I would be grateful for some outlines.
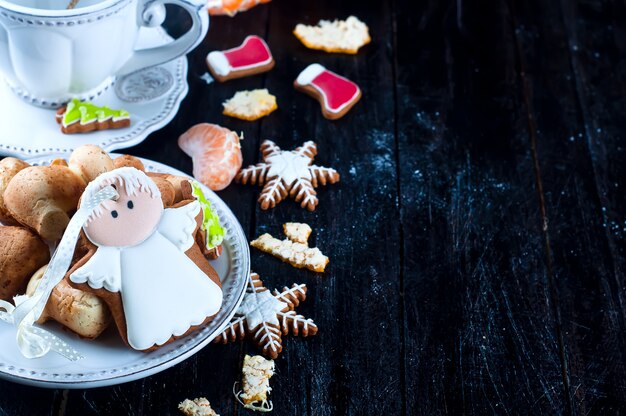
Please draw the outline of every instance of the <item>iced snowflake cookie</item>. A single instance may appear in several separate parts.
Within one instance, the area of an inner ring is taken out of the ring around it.
[[[219,277],[206,260],[195,241],[197,232],[202,221],[200,204],[194,200],[185,200],[169,208],[165,208],[158,187],[146,174],[132,167],[124,167],[102,174],[87,186],[81,200],[81,209],[84,201],[92,201],[97,193],[108,187],[116,189],[117,197],[98,204],[83,226],[84,235],[93,245],[85,256],[80,259],[67,274],[70,282],[76,288],[93,293],[103,299],[109,307],[121,337],[131,348],[142,351],[150,351],[187,334],[210,320],[219,310],[223,301]]]
[[[242,391],[236,393],[236,397],[247,409],[264,412],[268,412],[273,410],[273,404],[266,398],[272,389],[269,384],[270,378],[274,375],[275,365],[274,361],[266,359],[261,356],[253,356],[245,355],[242,372]]]
[[[242,45],[228,50],[220,51],[214,51],[209,53],[206,60],[209,70],[215,79],[222,82],[232,79],[249,76],[269,71],[274,67],[275,63],[267,43],[262,38],[252,35],[245,38]]]
[[[288,195],[310,211],[314,211],[319,202],[315,188],[319,185],[334,184],[340,180],[340,174],[335,169],[313,165],[313,160],[317,153],[317,145],[311,141],[305,142],[302,146],[290,151],[281,150],[275,143],[266,139],[261,145],[262,163],[242,169],[235,178],[238,183],[264,186],[258,201],[263,210],[275,207],[279,203]]]
[[[320,20],[317,26],[310,26],[302,24],[298,24],[293,31],[294,34],[307,48],[321,50],[332,53],[339,53],[356,54],[361,47],[371,42],[368,26],[353,15],[344,20],[338,20],[332,21]]]
[[[59,109],[56,114],[56,120],[61,126],[61,131],[66,134],[85,133],[98,130],[116,129],[130,126],[130,116],[128,112],[124,110],[112,110],[105,106],[100,107],[87,102],[82,102],[74,98],[66,106]]]
[[[223,114],[228,116],[237,118],[248,121],[253,121],[268,115],[278,108],[276,101],[276,97],[270,94],[267,89],[257,89],[255,90],[238,92],[230,99],[223,103]]]
[[[362,94],[360,88],[353,82],[333,72],[328,70],[320,64],[315,63],[310,65],[302,71],[294,82],[294,87],[298,90],[316,99],[320,104],[322,109],[322,113],[325,118],[333,120],[343,117],[360,99]]]
[[[225,329],[213,342],[225,344],[246,338],[252,338],[265,356],[276,359],[282,350],[282,335],[292,334],[305,337],[315,335],[318,329],[313,321],[297,314],[294,310],[306,297],[307,287],[303,284],[293,284],[291,288],[285,287],[280,292],[276,290],[272,292],[265,288],[258,274],[252,272],[244,298],[235,315]]]
[[[220,416],[212,408],[209,401],[206,398],[202,397],[191,400],[187,399],[180,403],[178,406],[179,411],[186,416]]]

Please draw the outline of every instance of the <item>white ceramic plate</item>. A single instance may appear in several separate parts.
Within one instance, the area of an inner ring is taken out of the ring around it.
[[[215,193],[203,186],[203,191],[216,210],[226,231],[223,254],[216,260],[210,262],[218,273],[222,282],[224,297],[222,307],[213,321],[190,335],[149,353],[143,353],[132,350],[123,344],[115,328],[111,328],[96,340],[90,341],[81,339],[54,323],[45,323],[45,328],[50,330],[77,349],[85,358],[77,362],[71,362],[57,354],[51,353],[39,359],[30,360],[23,357],[19,351],[15,339],[15,328],[0,320],[0,378],[19,383],[43,387],[71,389],[76,388],[89,388],[113,385],[143,378],[164,370],[190,357],[212,341],[226,327],[242,300],[249,276],[250,264],[250,255],[247,240],[237,219],[227,206]],[[162,164],[148,160],[142,159],[148,171],[161,172],[187,176],[182,172]],[[56,157],[48,157],[29,160],[31,164],[48,164]]]
[[[4,80],[0,79],[0,124],[2,131],[0,138],[0,155],[30,158],[52,154],[69,153],[78,146],[84,144],[95,144],[108,151],[130,147],[140,143],[152,132],[161,128],[171,121],[177,112],[181,102],[188,92],[187,78],[187,59],[183,56],[170,62],[123,77],[92,101],[98,105],[106,105],[111,108],[128,110],[131,116],[131,126],[127,128],[99,131],[86,134],[62,134],[55,118],[55,110],[39,108],[28,104],[12,92]],[[137,49],[158,46],[173,41],[161,27],[148,29],[141,28],[137,42]]]

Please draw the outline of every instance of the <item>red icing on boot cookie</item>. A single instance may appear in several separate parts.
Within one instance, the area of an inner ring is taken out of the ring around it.
[[[336,119],[340,118],[344,115],[357,103],[361,96],[361,92],[358,86],[348,79],[328,70],[319,64],[311,64],[304,70],[300,74],[294,83],[295,88],[317,99],[321,104],[324,117],[331,119]]]
[[[218,81],[223,82],[230,79],[238,78],[256,74],[268,71],[273,68],[274,64],[273,58],[268,46],[264,40],[257,36],[252,35],[247,37],[240,46],[224,51],[214,51],[209,54],[206,59],[208,67],[211,73]]]

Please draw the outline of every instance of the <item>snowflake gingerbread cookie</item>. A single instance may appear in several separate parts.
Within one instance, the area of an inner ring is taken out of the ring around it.
[[[302,146],[290,151],[281,150],[275,143],[267,139],[261,145],[262,163],[242,169],[235,178],[238,183],[256,185],[262,185],[263,189],[258,200],[263,210],[274,207],[288,195],[300,203],[302,208],[306,208],[310,211],[314,211],[319,202],[315,189],[319,185],[333,184],[340,181],[340,174],[332,168],[317,166],[312,164],[317,152],[317,145],[311,141],[305,142]]]
[[[307,288],[305,284],[293,284],[291,288],[285,287],[280,292],[276,290],[272,292],[265,288],[258,274],[252,272],[243,301],[232,320],[220,335],[213,342],[224,344],[245,338],[247,336],[253,338],[258,347],[261,348],[263,354],[273,359],[277,358],[282,349],[282,335],[292,334],[305,337],[315,335],[318,329],[312,319],[307,319],[293,311],[306,297]]]

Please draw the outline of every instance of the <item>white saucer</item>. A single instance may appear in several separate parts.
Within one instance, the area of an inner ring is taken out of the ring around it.
[[[41,358],[30,360],[21,355],[17,346],[15,328],[0,320],[0,378],[22,384],[53,388],[71,389],[101,387],[118,384],[143,378],[164,370],[188,358],[199,351],[223,331],[242,301],[250,274],[250,254],[247,239],[237,219],[224,202],[212,191],[201,185],[205,195],[215,209],[226,232],[222,254],[217,260],[209,261],[220,277],[224,296],[221,310],[209,324],[187,336],[150,353],[144,353],[132,350],[124,345],[114,327],[110,328],[96,340],[85,340],[62,329],[60,325],[52,322],[42,325],[68,343],[86,358],[72,363],[58,354],[51,353]],[[170,173],[182,176],[188,176],[168,166],[142,158],[147,171]],[[58,155],[29,160],[32,165],[48,165],[55,158],[64,156]]]
[[[130,147],[140,143],[152,132],[165,126],[176,114],[181,102],[188,92],[187,77],[187,58],[183,56],[160,66],[138,72],[116,80],[116,84],[109,88],[93,101],[96,105],[106,105],[111,108],[128,110],[131,116],[131,126],[127,128],[101,131],[84,134],[62,134],[55,118],[55,111],[31,106],[15,95],[4,81],[0,80],[0,155],[29,158],[58,153],[68,153],[81,144],[96,144],[107,151]],[[157,46],[173,41],[161,27],[149,29],[141,28],[137,44],[138,49]]]

